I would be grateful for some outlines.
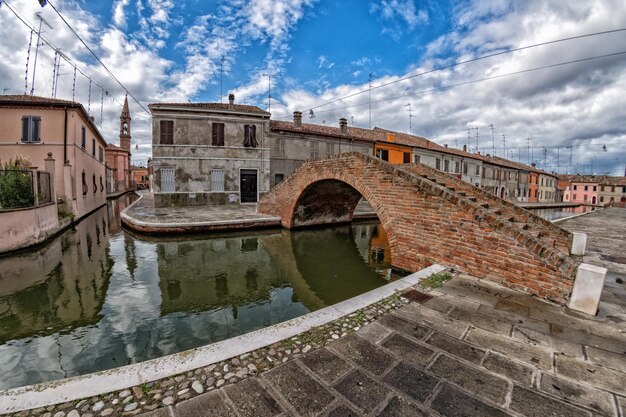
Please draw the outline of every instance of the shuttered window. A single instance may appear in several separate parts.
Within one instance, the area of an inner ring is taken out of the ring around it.
[[[214,168],[211,173],[211,190],[214,191],[224,191],[224,170],[221,168]]]
[[[160,144],[173,144],[174,130],[174,121],[160,121]]]
[[[81,146],[83,150],[86,149],[86,128],[83,126],[81,129]]]
[[[214,146],[224,146],[224,124],[222,123],[212,123],[212,143],[210,143]]]
[[[174,168],[161,168],[161,192],[175,192],[175,181],[174,172],[175,174]]]
[[[258,143],[256,139],[256,126],[254,125],[244,125],[244,144],[243,142],[244,147],[257,147]]]
[[[22,119],[22,143],[40,143],[40,126],[41,118],[38,116],[24,116]]]

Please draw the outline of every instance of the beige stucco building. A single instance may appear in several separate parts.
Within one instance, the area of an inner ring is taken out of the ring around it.
[[[24,95],[2,95],[0,102],[0,160],[7,160],[16,154],[29,157],[33,165],[43,171],[49,152],[54,160],[54,193],[56,197],[64,199],[77,218],[85,216],[106,203],[104,150],[107,144],[81,103],[63,100]]]
[[[230,103],[156,103],[148,105],[153,117],[153,155],[151,164],[153,171],[153,187],[155,206],[160,207],[172,205],[215,205],[233,203],[256,203],[270,188],[270,146],[268,138],[270,114],[254,106],[234,104],[234,97],[231,93]]]

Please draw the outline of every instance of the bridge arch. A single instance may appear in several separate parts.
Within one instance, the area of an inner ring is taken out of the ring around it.
[[[369,202],[378,216],[388,237],[393,267],[411,272],[438,263],[564,304],[570,294],[576,270],[580,260],[569,255],[572,238],[571,234],[555,225],[494,195],[434,169],[420,164],[392,165],[379,159],[357,153],[346,153],[304,163],[293,174],[264,196],[259,205],[259,212],[280,216],[282,225],[287,228],[292,228],[350,221],[361,195]]]

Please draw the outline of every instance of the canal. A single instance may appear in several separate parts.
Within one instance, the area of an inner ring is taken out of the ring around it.
[[[390,269],[389,249],[384,231],[378,222],[357,223],[346,226],[292,232],[280,229],[239,234],[178,236],[170,238],[150,238],[134,236],[121,229],[119,214],[135,197],[126,195],[108,204],[44,246],[31,252],[0,259],[0,389],[28,385],[112,368],[146,360],[208,344],[291,319],[379,287],[394,279]]]

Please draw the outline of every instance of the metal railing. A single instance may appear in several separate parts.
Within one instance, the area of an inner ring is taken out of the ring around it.
[[[41,171],[29,170],[10,169],[8,170],[0,170],[0,210],[9,210],[35,207],[53,202],[51,177],[50,173]]]

